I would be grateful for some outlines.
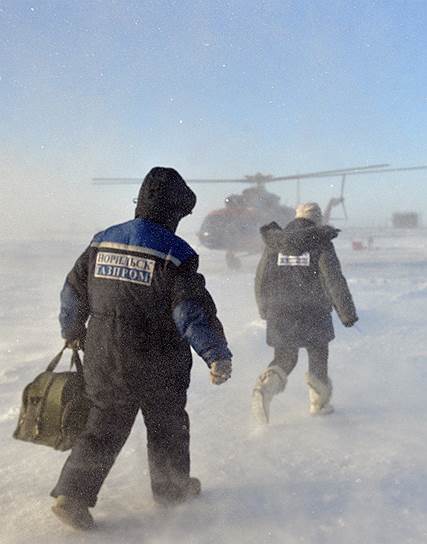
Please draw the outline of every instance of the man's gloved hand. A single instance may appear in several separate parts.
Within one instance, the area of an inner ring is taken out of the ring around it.
[[[217,361],[213,362],[210,367],[210,375],[212,384],[219,385],[224,383],[231,377],[232,367],[232,363],[230,359],[224,359]]]
[[[346,320],[345,320],[342,322],[344,326],[348,328],[353,326],[358,320],[358,317],[356,316],[350,319]]]
[[[66,348],[72,349],[75,350],[80,350],[84,351],[86,335],[87,333],[86,327],[82,327],[84,328],[81,328],[78,334],[76,333],[72,336],[77,335],[77,338],[75,338],[71,340],[66,338],[65,340],[65,344]]]
[[[84,340],[79,338],[72,340],[66,340],[66,342],[65,344],[67,348],[74,350],[84,350]]]

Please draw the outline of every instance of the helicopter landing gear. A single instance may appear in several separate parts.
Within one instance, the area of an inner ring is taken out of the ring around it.
[[[237,270],[241,268],[242,263],[241,261],[233,252],[227,251],[225,255],[226,263],[228,268],[233,270]]]

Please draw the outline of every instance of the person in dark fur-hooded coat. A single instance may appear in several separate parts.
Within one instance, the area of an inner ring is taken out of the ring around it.
[[[309,386],[311,414],[332,412],[329,402],[332,392],[332,383],[328,376],[328,344],[335,337],[331,313],[334,308],[345,327],[351,327],[358,319],[352,297],[331,240],[337,237],[339,230],[327,225],[322,227],[322,214],[317,203],[306,203],[296,209],[296,218],[283,229],[274,222],[261,228],[261,234],[266,247],[257,268],[255,284],[255,294],[260,316],[267,321],[267,343],[275,349],[275,357],[268,369],[258,378],[253,394],[253,410],[256,418],[265,424],[269,418],[269,406],[273,396],[284,390],[288,376],[296,365],[299,348],[306,348],[309,358],[309,371],[306,378]]]

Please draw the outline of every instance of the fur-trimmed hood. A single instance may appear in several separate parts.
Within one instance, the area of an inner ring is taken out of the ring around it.
[[[298,254],[316,249],[323,246],[338,236],[340,230],[328,225],[322,226],[317,226],[310,220],[298,218],[290,222],[283,230],[275,221],[260,228],[260,230],[264,243],[273,251],[287,252],[290,254]]]

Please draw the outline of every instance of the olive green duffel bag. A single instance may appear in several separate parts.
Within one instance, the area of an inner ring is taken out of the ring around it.
[[[85,396],[83,372],[82,364],[77,350],[73,350],[71,358],[71,369],[74,365],[77,371],[54,372],[65,349],[65,347],[55,356],[46,369],[25,387],[22,398],[22,404],[17,427],[13,435],[16,439],[43,445],[62,451],[70,449],[85,426],[90,408],[90,402]]]

